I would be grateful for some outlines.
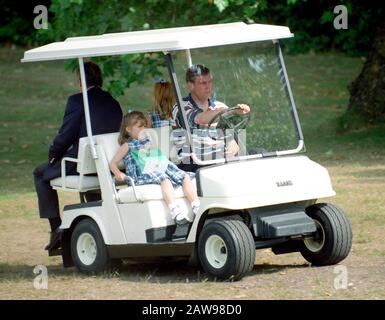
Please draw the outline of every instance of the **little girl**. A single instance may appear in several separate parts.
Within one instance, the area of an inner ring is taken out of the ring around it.
[[[174,191],[173,186],[182,186],[185,196],[190,202],[194,215],[198,212],[200,204],[197,194],[192,185],[191,180],[189,175],[194,176],[194,174],[185,172],[176,167],[173,163],[167,160],[168,164],[165,172],[157,170],[147,173],[142,172],[141,168],[134,158],[135,153],[139,150],[147,149],[151,148],[151,143],[144,130],[145,129],[146,119],[143,113],[138,111],[132,111],[124,116],[121,125],[118,141],[121,147],[111,161],[110,168],[118,181],[125,181],[126,177],[117,167],[122,158],[126,168],[126,174],[130,176],[134,181],[136,185],[155,184],[160,184],[162,191],[163,197],[169,208],[172,216],[177,224],[183,224],[192,222],[188,215],[188,212],[183,210],[176,204],[173,193]]]
[[[146,115],[148,126],[153,128],[165,126],[173,126],[172,113],[173,108],[176,102],[175,96],[170,82],[163,79],[157,79],[154,88],[154,104],[151,112],[147,112]]]

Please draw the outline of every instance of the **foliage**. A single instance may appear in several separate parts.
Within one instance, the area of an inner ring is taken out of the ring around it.
[[[0,43],[9,43],[25,45],[31,45],[36,42],[35,35],[37,35],[33,26],[33,21],[35,16],[33,12],[35,6],[39,4],[49,6],[50,2],[49,0],[31,0],[20,5],[20,1],[0,0]]]
[[[206,23],[215,23],[219,12],[216,6],[211,3],[204,1],[152,0],[95,1],[91,0],[53,0],[50,9],[55,18],[50,25],[50,34],[42,30],[40,34],[45,33],[46,37],[51,37],[50,41],[59,41],[68,37],[92,35],[107,33],[120,32],[182,26]],[[160,68],[163,63],[161,55],[155,54],[137,54],[126,56],[93,58],[101,67],[106,80],[105,88],[115,95],[122,95],[125,88],[134,82],[143,82],[147,76],[155,76],[160,74]],[[76,67],[76,62],[70,62],[67,67],[72,68]]]
[[[362,55],[369,45],[373,32],[367,33],[368,28],[374,29],[374,23],[369,19],[376,18],[376,9],[365,10],[368,5],[362,0],[341,0],[338,4],[346,5],[349,12],[348,30],[334,30],[333,25],[334,16],[333,9],[337,3],[330,0],[313,1],[301,0],[278,0],[271,2],[264,0],[201,0],[197,1],[189,0],[182,1],[176,0],[113,0],[109,1],[93,0],[53,0],[49,10],[53,16],[48,30],[41,30],[37,33],[36,40],[59,41],[72,36],[98,35],[98,34],[183,26],[241,21],[249,23],[263,23],[288,25],[295,34],[295,41],[289,41],[285,43],[287,51],[293,53],[302,53],[310,51],[324,51],[332,48],[347,52],[352,55]],[[106,78],[105,87],[115,95],[120,95],[134,82],[143,82],[146,76],[154,76],[160,74],[160,67],[163,63],[161,55],[138,55],[94,59],[101,65]],[[66,65],[72,68],[76,67],[76,62],[71,62]]]
[[[21,6],[14,1],[6,0],[0,0],[2,11],[0,15],[3,24],[0,28],[0,42],[10,42],[20,44],[40,44],[52,41],[62,40],[70,36],[90,35],[137,30],[239,21],[262,23],[280,24],[289,26],[296,36],[294,41],[288,42],[288,50],[293,53],[304,53],[310,51],[318,52],[333,49],[345,52],[351,55],[364,55],[370,46],[377,22],[383,9],[381,6],[372,5],[370,1],[358,0],[322,0],[318,1],[300,0],[277,0],[273,1],[259,0],[114,0],[107,1],[97,0],[33,0]],[[50,4],[49,29],[36,31],[32,26],[34,16],[33,7],[38,4]],[[336,15],[332,11],[336,5],[345,5],[348,10],[348,30],[337,30],[333,28],[333,21]]]

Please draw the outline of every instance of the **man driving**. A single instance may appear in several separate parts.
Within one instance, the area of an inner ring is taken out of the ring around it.
[[[203,65],[193,65],[186,70],[186,81],[189,92],[188,96],[183,98],[182,105],[186,113],[186,117],[191,131],[202,128],[207,128],[216,115],[229,107],[222,102],[212,99],[212,79],[209,68],[208,68]],[[226,156],[233,156],[237,154],[239,150],[239,147],[235,140],[230,140],[225,149]],[[180,113],[177,105],[175,105],[173,109],[173,118],[177,126],[181,128],[184,128],[182,115]],[[238,104],[237,107],[236,113],[243,115],[250,112],[250,107],[245,104]],[[196,171],[197,166],[196,164],[181,164],[183,170],[192,171]],[[212,123],[212,127],[216,127],[217,123]]]

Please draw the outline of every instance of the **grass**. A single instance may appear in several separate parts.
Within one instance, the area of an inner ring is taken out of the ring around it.
[[[206,276],[195,269],[176,265],[127,265],[118,273],[89,277],[78,274],[74,269],[62,269],[60,257],[48,258],[42,248],[47,240],[48,230],[47,222],[38,220],[36,199],[32,178],[32,169],[46,158],[48,146],[60,125],[67,97],[77,91],[74,75],[64,70],[61,62],[50,63],[21,64],[22,49],[0,49],[0,225],[0,298],[7,299],[19,298],[80,299],[150,299],[154,298],[169,299],[274,299],[331,299],[364,299],[385,298],[385,283],[383,273],[385,250],[383,235],[385,220],[385,203],[382,198],[385,185],[385,128],[379,126],[338,134],[338,119],[344,113],[349,97],[347,87],[360,71],[363,62],[359,59],[333,54],[287,56],[286,64],[304,134],[308,156],[326,167],[329,171],[337,196],[332,199],[325,199],[345,209],[352,224],[354,236],[352,252],[343,263],[349,270],[349,283],[354,283],[346,290],[333,290],[334,267],[312,268],[297,254],[275,256],[268,250],[258,250],[256,264],[251,275],[236,283],[208,282]],[[134,86],[128,90],[126,96],[118,98],[124,110],[137,106],[144,109],[152,91]],[[34,276],[33,267],[39,264],[47,265],[49,270],[49,290],[35,290],[32,285]],[[61,206],[77,201],[77,195],[60,193]]]

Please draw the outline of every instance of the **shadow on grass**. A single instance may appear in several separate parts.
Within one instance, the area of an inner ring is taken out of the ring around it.
[[[308,268],[310,267],[309,263],[304,262],[303,264],[280,265],[270,264],[254,265],[253,269],[251,273],[251,274],[255,275],[262,274],[269,274],[274,273],[281,272],[286,269],[297,269]]]
[[[218,282],[220,281],[204,273],[202,268],[187,265],[187,261],[178,261],[174,262],[162,262],[158,263],[154,262],[133,264],[123,264],[119,269],[115,271],[118,277],[123,280],[133,282],[158,283],[190,283],[213,282]],[[252,270],[247,276],[252,276],[262,274],[278,273],[286,269],[308,268],[309,264],[305,263],[301,265],[281,265],[271,264],[255,265]]]
[[[128,264],[123,264],[117,272],[118,272],[120,279],[132,282],[163,283],[190,283],[213,282],[218,282],[220,281],[204,273],[203,269],[198,267],[188,266],[186,261],[177,261],[179,262],[157,263],[152,262],[150,263]],[[309,264],[305,263],[301,265],[296,264],[290,265],[281,265],[271,264],[255,265],[252,270],[247,276],[257,276],[261,274],[267,274],[278,273],[288,269],[308,268]]]
[[[86,275],[79,272],[74,267],[68,268],[63,268],[61,264],[47,266],[48,276],[60,277],[64,280],[92,277],[98,279],[118,278],[124,281],[139,283],[156,283],[160,284],[167,283],[191,283],[214,282],[220,282],[204,273],[201,268],[197,267],[188,266],[185,261],[178,261],[176,262],[170,262],[124,263],[119,267],[96,275]],[[0,263],[0,283],[4,281],[32,280],[38,275],[34,273],[35,265],[19,264]],[[255,265],[253,269],[247,276],[253,276],[261,274],[269,274],[281,272],[286,269],[308,268],[309,264],[297,265],[286,265],[264,264],[262,265]]]

